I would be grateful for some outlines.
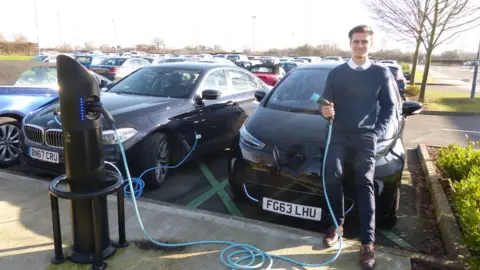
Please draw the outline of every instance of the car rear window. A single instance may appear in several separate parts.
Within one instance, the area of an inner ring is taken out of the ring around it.
[[[124,63],[126,59],[118,58],[106,58],[108,59],[104,59],[101,63],[101,65],[120,66]]]
[[[296,69],[279,84],[274,89],[265,106],[268,108],[277,110],[301,113],[315,114],[319,114],[319,106],[311,100],[311,96],[315,93],[319,94],[323,94],[326,78],[331,69],[323,68],[316,68],[314,69]]]
[[[79,56],[75,57],[75,60],[80,63],[83,64],[90,64],[92,60],[92,58],[91,57],[83,56]]]
[[[275,73],[274,69],[269,67],[254,67],[249,71],[253,72],[266,73]]]
[[[297,67],[297,65],[292,63],[286,63],[282,64],[282,67],[286,70],[288,69],[289,70],[293,68]]]
[[[392,73],[396,79],[399,78],[399,69],[394,67],[389,66],[389,68]]]

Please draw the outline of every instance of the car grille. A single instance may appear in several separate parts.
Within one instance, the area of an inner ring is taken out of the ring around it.
[[[51,130],[47,130],[45,134],[45,144],[49,146],[59,148],[63,148],[63,135],[62,130],[50,129]]]
[[[28,124],[24,126],[24,132],[27,139],[33,142],[38,143],[43,143],[43,129],[39,127],[30,125],[28,125]]]

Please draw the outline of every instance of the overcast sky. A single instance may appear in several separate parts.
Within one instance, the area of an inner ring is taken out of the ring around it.
[[[56,46],[60,41],[82,46],[89,39],[96,45],[108,44],[113,45],[115,38],[114,29],[116,24],[116,41],[123,46],[130,46],[141,43],[151,44],[153,37],[162,37],[168,47],[183,47],[196,44],[213,45],[218,44],[227,49],[241,49],[245,47],[251,48],[253,44],[253,22],[252,15],[256,15],[255,26],[255,50],[262,50],[275,47],[280,48],[307,44],[335,43],[348,49],[348,30],[358,24],[369,24],[375,27],[375,23],[371,20],[368,12],[359,0],[244,0],[240,1],[220,0],[137,0],[133,1],[123,0],[83,0],[79,1],[59,0],[37,0],[39,37],[41,46]],[[22,33],[35,43],[37,38],[34,0],[22,0],[8,1],[4,0],[0,12],[0,32],[10,39],[14,33]],[[450,44],[437,48],[436,53],[449,49],[462,49],[466,51],[477,51],[480,35],[480,27],[462,35]],[[408,49],[409,45],[397,43],[377,30],[375,49],[391,49],[395,48]]]

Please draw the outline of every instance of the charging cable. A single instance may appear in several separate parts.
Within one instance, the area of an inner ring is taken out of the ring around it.
[[[335,255],[327,261],[317,264],[310,264],[294,260],[284,256],[269,254],[252,245],[237,243],[229,241],[208,240],[173,244],[159,242],[149,235],[145,228],[140,215],[136,199],[137,196],[141,195],[144,185],[138,183],[143,183],[142,177],[149,171],[159,168],[169,168],[173,169],[179,167],[188,158],[195,148],[199,137],[195,132],[195,144],[183,160],[174,166],[159,166],[148,169],[141,174],[137,179],[131,177],[125,151],[121,141],[117,139],[117,143],[119,147],[127,178],[129,190],[129,194],[134,205],[135,212],[140,226],[146,238],[154,244],[163,247],[169,248],[211,244],[226,245],[220,254],[220,260],[224,265],[233,269],[259,269],[268,263],[268,267],[264,269],[269,269],[273,266],[274,258],[292,263],[292,264],[304,267],[321,267],[326,266],[334,262],[341,253],[343,241],[341,232],[331,207],[326,188],[325,177],[325,165],[331,138],[332,128],[332,121],[329,121],[328,128],[328,132],[322,166],[322,176],[324,193],[329,211],[333,220],[339,236],[339,246]],[[102,113],[102,114],[112,128],[116,137],[120,138],[113,118],[107,110],[101,104],[95,109]],[[104,162],[113,167],[119,173],[121,172],[113,163]],[[61,123],[55,116],[55,120],[61,125]],[[132,185],[135,180],[137,182],[137,186]]]
[[[335,255],[325,262],[318,264],[310,264],[294,260],[284,256],[275,255],[269,254],[251,245],[238,243],[227,241],[208,240],[204,241],[188,242],[176,244],[171,244],[159,242],[154,239],[149,235],[144,226],[141,218],[136,200],[136,196],[131,196],[134,207],[139,224],[146,238],[156,245],[167,248],[209,244],[228,245],[220,252],[220,260],[224,265],[233,269],[259,269],[268,263],[267,269],[271,269],[274,258],[289,262],[304,267],[319,267],[326,266],[334,262],[340,254],[342,249],[342,235],[329,201],[326,188],[325,179],[325,162],[327,155],[331,137],[332,129],[332,121],[329,121],[328,129],[328,133],[322,167],[322,174],[324,193],[329,211],[333,220],[339,236],[339,246]],[[124,165],[128,183],[131,195],[135,193],[132,178],[129,171],[125,151],[121,142],[117,141]],[[139,179],[148,171],[158,168],[162,168],[165,166],[159,166],[149,169],[140,175]],[[116,127],[112,124],[115,135],[119,138]],[[179,164],[168,168],[175,168],[181,165],[182,161]],[[256,264],[254,263],[260,261]]]

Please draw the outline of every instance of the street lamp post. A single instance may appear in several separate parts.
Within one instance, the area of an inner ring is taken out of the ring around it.
[[[118,48],[116,40],[116,21],[114,20],[112,20],[113,24],[113,28],[114,40],[115,52],[117,55],[118,51]]]
[[[62,34],[61,21],[60,12],[57,12],[58,29],[59,41],[59,45],[61,48],[63,44],[62,38]]]
[[[475,93],[476,89],[477,79],[480,62],[480,42],[479,40],[479,45],[477,53],[476,61],[474,65],[473,80],[472,84],[471,97],[471,101],[474,101]]]
[[[37,38],[38,54],[40,55],[41,50],[40,49],[40,45],[39,41],[40,43],[39,32],[38,21],[37,2],[38,1],[34,0],[34,4],[35,18],[36,26]]]
[[[291,56],[293,59],[294,55],[294,44],[291,45],[293,45],[291,51]],[[295,33],[292,33],[292,41],[294,41],[294,37]]]
[[[252,56],[255,56],[255,23],[256,17],[254,14],[252,17],[253,26],[252,41],[253,44],[252,45]]]

